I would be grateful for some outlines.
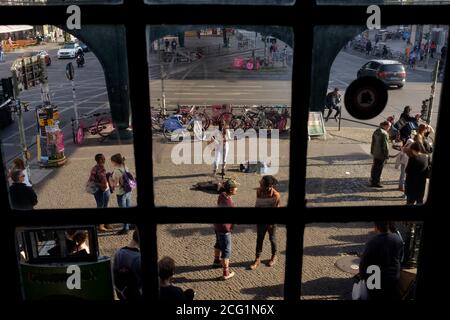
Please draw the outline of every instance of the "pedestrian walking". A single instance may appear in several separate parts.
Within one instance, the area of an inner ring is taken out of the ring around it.
[[[170,41],[167,39],[165,39],[165,52],[168,52],[169,51]]]
[[[97,191],[93,195],[96,202],[97,208],[107,208],[111,194],[106,172],[105,165],[106,160],[104,154],[96,154],[95,157],[96,164],[91,170],[89,180],[93,182],[97,187]],[[98,227],[98,231],[103,232],[108,231],[108,225],[100,224]]]
[[[373,163],[371,171],[371,176],[370,183],[371,187],[380,188],[384,187],[380,183],[381,176],[384,165],[386,161],[389,157],[389,152],[388,141],[389,137],[388,133],[390,126],[390,122],[386,121],[380,123],[379,128],[375,130],[372,136],[371,151],[373,158]]]
[[[171,46],[172,52],[175,52],[177,48],[177,42],[174,38],[171,43]]]
[[[131,201],[132,191],[126,190],[124,189],[129,189],[126,184],[127,180],[124,176],[128,170],[125,164],[125,158],[119,153],[112,155],[111,157],[111,161],[114,168],[111,177],[110,185],[114,187],[114,191],[116,195],[118,206],[122,208],[126,208],[131,207]],[[124,224],[123,229],[118,234],[127,234],[129,230],[129,224]]]
[[[141,260],[140,243],[138,231],[134,230],[132,237],[128,245],[119,249],[114,255],[113,270],[114,285],[117,295],[120,300],[140,300],[142,296],[142,277]]]
[[[227,280],[231,278],[235,275],[235,272],[231,271],[229,266],[230,262],[232,246],[232,235],[233,224],[214,224],[214,226],[216,237],[216,242],[214,246],[214,259],[213,266],[218,267],[222,266],[223,272],[222,279]]]
[[[387,221],[379,221],[375,223],[375,235],[367,242],[359,264],[360,275],[362,279],[366,281],[373,273],[367,271],[368,267],[374,265],[379,267],[381,274],[381,284],[380,288],[368,289],[368,300],[400,300],[401,297],[399,287],[401,261],[403,254],[403,242],[397,234],[389,231],[391,224]]]
[[[409,65],[410,69],[415,69],[416,61],[417,56],[415,51],[412,51],[409,56]]]
[[[32,187],[27,171],[25,167],[25,163],[23,159],[19,158],[17,158],[13,160],[12,166],[9,171],[8,176],[10,179],[11,177],[11,173],[17,170],[21,171],[24,175],[24,182],[26,186],[31,187]]]
[[[370,54],[372,50],[372,44],[370,40],[367,40],[366,47],[366,55],[370,55]]]
[[[10,174],[13,184],[9,187],[9,191],[11,202],[11,208],[19,210],[32,210],[38,202],[37,196],[33,189],[24,183],[25,175],[22,170],[15,170]]]
[[[421,153],[421,146],[416,142],[411,145],[410,150],[410,154],[408,162],[406,169],[405,192],[407,197],[407,204],[410,205],[419,204],[423,204],[423,200],[425,192],[426,184],[426,180],[429,175],[429,171],[431,170],[431,160],[429,156],[425,154]]]
[[[430,54],[431,58],[434,58],[434,54],[436,53],[437,46],[435,41],[432,41],[430,47]]]
[[[0,40],[0,62],[4,62],[4,51],[3,44],[2,40]]]
[[[165,256],[158,262],[158,266],[160,295],[160,300],[165,301],[189,301],[193,300],[195,294],[192,289],[188,289],[185,291],[179,287],[173,285],[172,280],[175,273],[175,261],[171,257]]]

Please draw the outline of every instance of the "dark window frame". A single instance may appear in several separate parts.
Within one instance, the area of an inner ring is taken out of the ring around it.
[[[141,234],[144,275],[145,299],[149,301],[156,299],[158,294],[156,230],[157,224],[168,223],[217,223],[216,217],[226,212],[227,218],[237,223],[251,223],[260,222],[285,224],[287,229],[287,239],[285,285],[285,300],[296,305],[306,302],[300,300],[301,286],[302,251],[304,228],[308,223],[384,220],[423,221],[426,226],[426,241],[422,241],[421,262],[418,276],[417,299],[426,299],[432,284],[421,280],[434,271],[429,252],[435,243],[439,243],[439,229],[433,221],[434,214],[446,199],[445,189],[439,187],[447,182],[445,174],[445,164],[450,162],[446,141],[450,134],[442,121],[449,118],[448,109],[442,107],[450,104],[450,89],[449,76],[443,82],[434,157],[434,170],[427,203],[421,207],[353,207],[337,212],[335,208],[307,208],[305,201],[305,192],[307,137],[307,123],[311,86],[312,52],[303,48],[312,48],[315,25],[362,25],[368,18],[365,6],[317,5],[315,0],[299,0],[292,6],[203,5],[190,12],[190,5],[145,5],[141,0],[125,0],[123,4],[111,6],[103,5],[81,6],[83,24],[125,24],[127,36],[128,70],[130,77],[130,97],[133,119],[135,153],[137,177],[146,177],[147,183],[138,189],[138,206],[131,209],[89,209],[81,211],[64,209],[29,212],[17,212],[3,205],[3,215],[7,216],[6,229],[2,236],[3,244],[10,249],[14,247],[16,227],[25,226],[85,224],[126,221],[138,224]],[[295,41],[292,81],[292,104],[298,107],[293,109],[290,154],[290,168],[289,191],[291,195],[304,195],[289,197],[288,207],[280,209],[275,218],[271,210],[239,209],[234,210],[216,209],[213,216],[210,209],[198,209],[189,213],[179,208],[154,208],[152,156],[150,115],[149,87],[141,84],[149,81],[148,69],[143,67],[146,63],[146,28],[148,24],[174,24],[279,25],[293,28]],[[449,24],[450,6],[438,5],[381,5],[382,25],[415,24]],[[59,25],[64,24],[67,17],[65,6],[1,6],[0,20],[4,24]],[[7,250],[4,260],[7,268],[15,277],[9,277],[7,292],[14,293],[6,298],[13,301],[21,300],[17,259],[15,250]],[[9,203],[6,183],[0,183],[1,203]],[[447,56],[445,75],[450,75],[449,54]],[[172,15],[168,12],[189,12],[187,16]],[[4,167],[0,179],[6,180]],[[136,20],[137,16],[146,18]]]

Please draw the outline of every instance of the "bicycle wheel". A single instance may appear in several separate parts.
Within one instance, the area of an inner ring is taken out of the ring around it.
[[[234,118],[232,113],[230,112],[225,112],[221,114],[218,119],[218,123],[222,123],[222,121],[223,121],[231,127],[231,122],[233,119]]]
[[[245,121],[242,116],[237,116],[235,117],[231,120],[229,125],[231,129],[235,130],[240,129],[245,129],[246,126]]]
[[[113,125],[111,118],[104,117],[99,119],[96,122],[95,132],[102,137],[106,137],[111,134],[114,128]]]

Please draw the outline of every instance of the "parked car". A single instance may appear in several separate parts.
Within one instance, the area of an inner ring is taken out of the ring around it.
[[[83,51],[83,50],[78,43],[70,42],[72,43],[65,43],[62,48],[59,49],[57,53],[57,55],[58,59],[67,58],[75,58],[78,52]]]
[[[393,60],[371,60],[365,64],[358,70],[357,75],[358,78],[365,76],[375,77],[379,79],[384,82],[388,86],[396,86],[401,89],[406,83],[406,71],[404,66],[401,62]]]

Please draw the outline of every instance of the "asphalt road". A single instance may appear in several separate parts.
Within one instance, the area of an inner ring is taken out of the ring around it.
[[[92,52],[85,53],[85,66],[81,68],[77,68],[74,59],[66,59],[58,60],[56,56],[57,50],[48,50],[52,60],[52,64],[47,68],[49,81],[49,85],[52,103],[58,106],[60,113],[60,126],[64,128],[65,139],[72,139],[71,132],[71,118],[75,117],[73,103],[72,83],[66,77],[65,72],[66,64],[73,61],[75,69],[75,91],[77,100],[79,114],[89,113],[93,113],[99,110],[108,112],[109,108],[103,69],[95,56]],[[26,137],[28,146],[34,144],[37,132],[35,112],[35,107],[42,103],[41,97],[40,86],[20,93],[20,101],[30,102],[30,111],[24,114],[24,126],[26,129]],[[0,135],[2,143],[2,150],[6,161],[8,161],[17,156],[21,151],[17,122],[1,130]],[[0,78],[5,78],[11,75],[9,70],[14,59],[21,55],[18,53],[7,54],[5,63],[0,63]]]
[[[172,65],[168,71],[168,79],[164,81],[167,104],[174,106],[178,103],[183,104],[219,104],[224,103],[249,105],[258,104],[291,104],[291,68],[276,72],[255,73],[251,71],[223,72],[237,55],[252,55],[249,50],[246,54],[241,52],[226,56],[208,57],[187,65]],[[93,53],[86,54],[86,65],[82,68],[75,68],[75,78],[77,101],[80,114],[109,109],[103,70]],[[405,105],[411,105],[414,113],[419,113],[421,101],[430,96],[430,72],[408,70],[407,83],[403,89],[389,91],[388,106],[381,115],[367,122],[377,124],[391,115],[399,116]],[[57,60],[55,50],[49,50],[53,63],[48,69],[50,90],[53,102],[60,108],[62,125],[67,140],[71,139],[70,119],[74,116],[71,82],[66,79],[65,72],[66,64],[72,60]],[[368,60],[343,51],[337,57],[331,69],[329,88],[339,87],[342,91],[355,79],[357,70]],[[7,162],[21,153],[17,123],[1,130],[2,151]],[[150,86],[152,106],[158,106],[161,93],[161,80],[157,79],[158,75],[151,72],[156,68],[150,62]],[[27,141],[29,145],[35,143],[36,127],[35,113],[30,111],[24,115]],[[20,100],[30,103],[31,111],[41,103],[40,88],[36,88],[21,93]],[[9,69],[13,60],[19,53],[6,55],[6,63],[0,63],[0,77],[8,77],[10,73]],[[341,125],[349,127],[365,127],[365,125],[344,121]],[[437,86],[435,107],[438,105],[441,84]],[[434,108],[432,125],[436,123],[437,107]],[[326,126],[336,126],[335,120],[330,120]],[[349,117],[344,109],[342,117]],[[261,49],[256,55],[262,55]]]

